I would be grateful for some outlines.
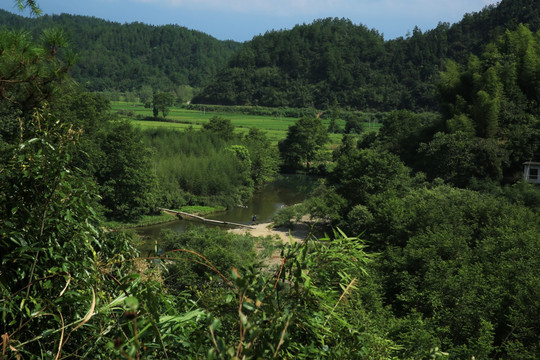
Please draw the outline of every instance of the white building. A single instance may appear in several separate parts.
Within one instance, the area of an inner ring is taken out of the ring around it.
[[[524,167],[524,180],[530,183],[539,184],[540,184],[540,162],[539,162],[528,161],[523,163]]]

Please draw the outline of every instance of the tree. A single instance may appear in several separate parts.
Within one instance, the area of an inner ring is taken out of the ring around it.
[[[347,156],[356,148],[355,144],[356,140],[354,136],[355,135],[347,134],[343,134],[342,138],[341,143],[338,148],[337,148],[333,151],[332,156],[333,160],[335,161],[341,157],[342,156]]]
[[[500,100],[496,98],[492,99],[486,91],[480,90],[476,95],[474,101],[474,106],[473,117],[476,121],[477,127],[477,136],[488,139],[490,138],[494,138],[498,129],[498,123],[500,104]]]
[[[394,154],[398,155],[405,164],[414,168],[416,167],[418,160],[417,151],[420,144],[430,140],[441,122],[437,114],[416,114],[407,110],[400,110],[388,113],[382,120],[383,124],[378,134],[379,143],[382,148]]]
[[[176,89],[176,95],[180,102],[186,102],[190,101],[193,97],[194,93],[194,89],[191,86],[187,85],[179,85]]]
[[[241,193],[240,198],[243,199],[250,197],[252,194],[253,187],[252,170],[252,164],[250,155],[249,151],[245,146],[241,145],[232,145],[226,149],[235,156],[234,157],[237,161],[236,171],[241,180]]]
[[[147,85],[143,85],[139,91],[138,93],[140,101],[143,103],[145,108],[151,108],[152,106],[153,96],[153,92],[151,87]]]
[[[54,29],[43,33],[41,44],[34,44],[29,32],[0,31],[0,73],[5,74],[0,81],[0,98],[1,102],[0,115],[17,113],[26,116],[31,116],[36,108],[40,107],[44,101],[51,100],[57,87],[65,79],[74,59],[70,54],[66,45],[65,37],[62,31]]]
[[[437,133],[430,142],[421,144],[418,151],[419,159],[423,164],[423,168],[430,179],[440,178],[458,187],[465,187],[469,185],[473,179],[483,180],[488,179],[495,181],[500,181],[502,177],[502,172],[503,164],[508,155],[493,139],[472,138],[467,134],[461,132],[457,132],[452,134]]]
[[[345,134],[361,134],[364,130],[364,126],[363,122],[361,118],[355,116],[350,118],[346,120],[345,129],[345,131],[344,129]]]
[[[169,107],[173,105],[175,96],[171,93],[165,92],[159,92],[153,95],[153,110],[154,118],[157,119],[158,114],[160,111],[165,119],[169,111]]]
[[[319,118],[304,117],[299,120],[293,125],[289,127],[286,138],[278,143],[279,151],[285,167],[295,170],[301,169],[305,166],[309,171],[311,163],[315,161],[321,151],[329,140],[327,129]]]
[[[203,128],[204,130],[215,134],[225,141],[231,140],[235,137],[234,132],[234,126],[230,119],[225,119],[221,117],[217,116],[213,116],[207,123],[203,124]]]
[[[536,59],[540,56],[540,37],[523,25],[519,25],[515,31],[508,30],[496,40],[486,45],[485,49],[481,56],[470,56],[466,65],[462,69],[454,62],[447,62],[445,71],[441,72],[441,79],[438,85],[439,95],[447,132],[454,134],[462,133],[456,137],[463,138],[463,133],[470,137],[467,151],[478,144],[479,150],[485,154],[492,153],[483,160],[495,161],[486,165],[478,162],[465,166],[470,169],[461,174],[465,176],[475,167],[498,169],[496,172],[490,171],[488,177],[494,179],[501,178],[502,173],[507,178],[515,179],[520,177],[523,162],[539,155],[540,147],[536,139],[539,128],[538,115],[538,102],[540,91],[538,76],[540,66]],[[469,182],[465,179],[453,179],[452,184],[464,184]],[[436,135],[433,140],[440,144],[444,136]],[[477,153],[461,154],[466,157],[475,158]],[[425,168],[425,172],[431,172],[431,168]]]
[[[330,120],[330,122],[328,128],[328,132],[331,133],[338,133],[340,130],[337,124],[336,118],[334,117],[333,116]]]
[[[103,134],[100,146],[104,156],[98,166],[96,176],[102,198],[102,203],[106,208],[106,212],[109,217],[116,219],[134,219],[154,211],[155,205],[154,192],[156,183],[156,179],[150,159],[150,152],[144,145],[140,131],[127,122],[118,122],[112,124]]]
[[[279,155],[276,147],[272,145],[265,132],[253,126],[245,136],[244,135],[243,143],[248,147],[251,158],[251,176],[254,182],[254,187],[260,187],[274,178],[278,171]]]
[[[369,207],[373,218],[364,236],[372,241],[381,254],[376,266],[381,271],[385,297],[391,306],[395,316],[402,319],[420,315],[423,320],[418,327],[408,330],[416,334],[424,332],[444,343],[444,349],[456,358],[533,358],[540,347],[538,336],[531,336],[539,327],[540,301],[538,295],[538,277],[532,273],[540,262],[540,248],[538,216],[525,208],[510,204],[504,199],[473,191],[453,188],[449,186],[413,189],[398,197],[380,197]],[[418,339],[408,338],[401,328],[400,341],[404,348],[401,358],[420,358]]]
[[[338,158],[334,169],[330,177],[330,185],[334,186],[337,193],[347,200],[349,208],[359,204],[363,205],[367,204],[368,200],[371,196],[386,191],[393,192],[406,189],[411,185],[410,169],[405,166],[397,156],[386,151],[368,149],[364,150],[358,150],[354,150]]]

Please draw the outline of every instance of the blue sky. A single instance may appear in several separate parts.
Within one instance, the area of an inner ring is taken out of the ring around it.
[[[487,5],[498,3],[492,0],[38,0],[39,5],[45,14],[56,14],[65,13],[92,16],[122,23],[139,22],[155,25],[174,24],[201,31],[222,40],[246,41],[269,30],[291,29],[295,24],[310,23],[316,19],[330,17],[347,18],[356,24],[363,24],[380,32],[388,39],[404,36],[416,26],[425,31],[436,27],[440,21],[453,23],[458,21],[467,13],[479,11]],[[16,9],[14,0],[1,0],[0,8],[24,15]]]

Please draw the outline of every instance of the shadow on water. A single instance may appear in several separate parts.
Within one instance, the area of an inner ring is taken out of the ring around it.
[[[246,224],[251,224],[254,214],[258,223],[270,221],[272,217],[281,207],[293,205],[304,201],[316,186],[317,182],[317,178],[305,175],[287,175],[279,175],[275,180],[267,185],[262,189],[254,193],[253,197],[244,203],[242,207],[237,207],[226,212],[212,214],[205,217],[210,219]],[[155,246],[156,242],[159,244],[160,231],[167,229],[179,232],[183,232],[191,226],[218,226],[198,221],[179,220],[163,224],[155,225],[137,229],[137,233],[142,236],[145,241],[139,248],[142,252],[153,251]]]

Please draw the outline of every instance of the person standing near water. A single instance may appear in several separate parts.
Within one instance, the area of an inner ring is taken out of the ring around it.
[[[253,215],[252,220],[253,224],[254,222],[255,224],[256,220],[257,215]]]

